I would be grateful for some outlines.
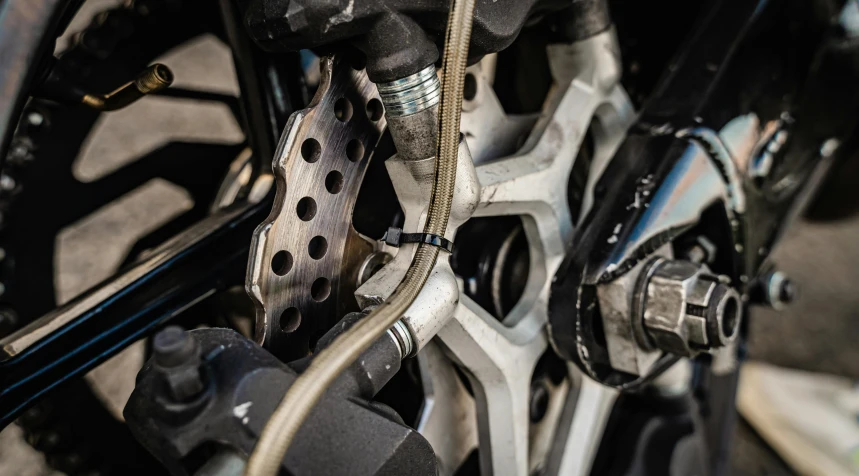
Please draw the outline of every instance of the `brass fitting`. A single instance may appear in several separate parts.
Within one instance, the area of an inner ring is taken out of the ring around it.
[[[103,111],[114,111],[125,107],[146,95],[165,89],[171,85],[174,77],[172,71],[165,65],[156,63],[147,68],[133,81],[129,82],[110,93],[103,95],[85,94],[80,101],[91,108]]]

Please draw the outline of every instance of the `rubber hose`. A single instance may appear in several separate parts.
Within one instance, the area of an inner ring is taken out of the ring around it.
[[[440,250],[435,246],[420,244],[405,277],[388,300],[321,351],[288,390],[266,424],[248,462],[245,475],[254,476],[273,476],[277,474],[283,459],[296,433],[312,409],[333,381],[349,366],[377,339],[399,320],[420,292],[434,267]],[[442,75],[442,93],[439,116],[436,171],[424,233],[444,235],[447,228],[455,184],[464,81],[475,0],[453,0],[447,26]]]

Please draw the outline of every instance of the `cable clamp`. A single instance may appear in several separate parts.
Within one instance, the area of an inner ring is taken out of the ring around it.
[[[442,249],[452,254],[454,243],[442,236],[426,233],[404,233],[401,228],[390,227],[382,238],[382,241],[391,246],[399,247],[403,244],[410,243],[420,243],[432,245]]]

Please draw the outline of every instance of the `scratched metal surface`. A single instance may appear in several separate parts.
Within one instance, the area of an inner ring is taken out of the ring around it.
[[[360,258],[372,252],[372,244],[362,239],[353,228],[351,217],[358,191],[373,150],[385,126],[385,118],[373,113],[381,106],[375,85],[369,81],[364,70],[356,70],[345,60],[325,58],[321,60],[322,81],[312,104],[291,117],[275,155],[273,170],[276,177],[277,191],[272,212],[255,232],[251,247],[246,288],[257,306],[255,338],[258,342],[282,355],[298,358],[309,353],[308,339],[334,325],[344,309],[337,302],[352,298]]]

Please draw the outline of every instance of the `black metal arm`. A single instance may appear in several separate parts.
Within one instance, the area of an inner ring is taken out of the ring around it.
[[[164,323],[198,302],[231,285],[242,282],[247,261],[250,238],[254,229],[267,215],[271,205],[271,198],[255,205],[239,204],[209,217],[157,249],[147,258],[74,300],[0,341],[0,429],[7,425],[45,393],[67,381],[82,375],[135,341],[150,334]]]

